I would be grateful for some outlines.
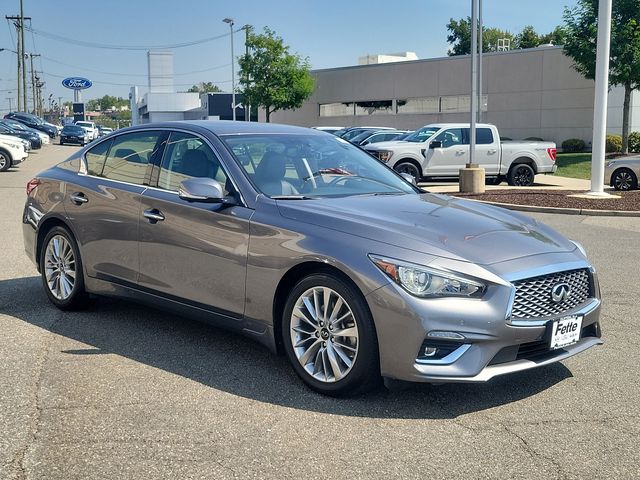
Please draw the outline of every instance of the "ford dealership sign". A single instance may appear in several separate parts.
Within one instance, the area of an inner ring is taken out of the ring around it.
[[[92,82],[88,79],[81,77],[71,77],[63,79],[62,83],[63,86],[70,89],[78,90],[90,88],[92,86]]]

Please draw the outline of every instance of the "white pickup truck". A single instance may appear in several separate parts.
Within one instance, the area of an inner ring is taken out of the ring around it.
[[[469,160],[469,124],[445,123],[426,125],[402,141],[381,142],[365,146],[366,150],[397,171],[412,175],[417,181],[424,177],[458,177],[459,171]],[[505,178],[511,186],[528,186],[533,184],[535,174],[556,172],[556,145],[552,142],[522,141],[501,141],[497,128],[489,124],[476,124],[476,145],[475,162],[484,169],[488,183],[500,184]]]

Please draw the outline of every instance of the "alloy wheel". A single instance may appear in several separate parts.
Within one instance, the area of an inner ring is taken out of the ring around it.
[[[325,286],[309,288],[297,300],[292,310],[290,325],[290,333],[293,350],[298,361],[308,374],[319,381],[327,383],[337,382],[347,376],[355,363],[359,346],[358,328],[352,310],[346,301],[334,290]]]
[[[629,172],[623,170],[623,171],[617,173],[614,179],[614,185],[615,189],[625,191],[630,190],[633,182],[631,175]]]
[[[59,300],[65,300],[69,298],[73,290],[76,279],[76,262],[72,247],[69,241],[63,235],[54,235],[48,242],[45,253],[45,276],[47,285],[52,295]]]
[[[528,167],[521,166],[523,167],[516,167],[514,178],[514,184],[517,186],[530,186],[533,182],[533,177],[531,169]]]
[[[405,173],[411,175],[416,181],[417,183],[420,179],[419,176],[419,171],[417,167],[411,163],[402,163],[395,168],[398,173]]]

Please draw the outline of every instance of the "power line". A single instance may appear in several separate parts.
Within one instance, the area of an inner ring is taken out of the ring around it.
[[[94,84],[112,85],[119,86],[132,86],[132,83],[121,83],[101,81],[93,81]],[[63,75],[55,74],[42,71],[43,75],[48,75],[55,78],[61,78],[63,79],[68,77],[68,75]],[[210,83],[218,84],[231,83],[231,80],[222,80],[218,81],[213,81]],[[194,85],[192,81],[191,83],[175,84],[173,86],[190,86]]]
[[[29,26],[25,29],[40,36],[65,43],[89,48],[93,48],[117,50],[135,50],[166,49],[170,49],[181,48],[205,43],[224,38],[232,34],[226,33],[219,35],[202,39],[191,41],[172,44],[158,45],[120,45],[104,44],[76,39],[72,39],[48,32],[42,31]]]

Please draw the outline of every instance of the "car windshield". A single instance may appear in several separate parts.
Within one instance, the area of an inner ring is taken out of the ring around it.
[[[63,128],[63,132],[66,133],[84,133],[84,131],[81,127],[77,126],[66,126]]]
[[[415,131],[415,132],[405,138],[404,141],[418,143],[424,142],[440,130],[440,127],[434,126],[427,126]]]
[[[262,134],[258,135],[243,135],[221,136],[258,190],[273,198],[307,199],[312,198],[351,196],[356,195],[413,194],[419,191],[396,173],[363,151],[340,138],[326,135],[273,134]]]

